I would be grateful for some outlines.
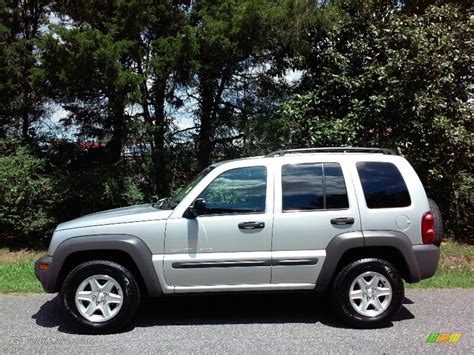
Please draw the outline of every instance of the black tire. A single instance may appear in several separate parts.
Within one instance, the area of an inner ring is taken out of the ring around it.
[[[444,232],[443,221],[440,209],[437,203],[432,199],[428,199],[430,210],[432,212],[434,219],[435,236],[433,242],[434,245],[440,246],[441,243],[444,236]]]
[[[69,273],[64,282],[61,289],[60,298],[64,307],[69,315],[73,318],[83,331],[87,333],[111,333],[116,332],[124,328],[131,322],[137,311],[140,301],[140,293],[138,285],[132,274],[125,268],[121,265],[114,262],[102,260],[95,260],[82,263],[75,268]],[[85,318],[78,310],[75,300],[75,295],[77,290],[81,283],[89,277],[94,275],[106,275],[111,277],[119,283],[123,293],[123,302],[121,307],[117,314],[112,318],[103,322],[93,322]]]
[[[331,286],[331,300],[338,316],[345,322],[351,326],[358,328],[377,328],[387,326],[400,309],[404,296],[404,285],[402,279],[394,266],[385,260],[373,258],[368,258],[355,261],[347,265],[339,272]],[[392,298],[386,309],[380,314],[372,317],[364,316],[357,312],[351,304],[349,297],[350,288],[354,280],[366,271],[371,271],[376,272],[384,276],[390,284],[392,291]]]

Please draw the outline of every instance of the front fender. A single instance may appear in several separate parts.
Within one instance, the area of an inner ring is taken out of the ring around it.
[[[35,274],[42,284],[45,291],[50,293],[59,292],[58,278],[65,261],[72,253],[102,250],[115,250],[124,252],[131,257],[138,269],[145,284],[147,291],[150,296],[158,296],[162,294],[162,289],[154,268],[152,260],[152,254],[150,250],[142,240],[137,237],[131,235],[111,234],[106,234],[102,235],[94,235],[73,237],[62,242],[56,249],[53,256],[40,258],[36,264],[35,269]],[[49,266],[47,270],[41,270],[38,266],[42,263],[48,263]]]

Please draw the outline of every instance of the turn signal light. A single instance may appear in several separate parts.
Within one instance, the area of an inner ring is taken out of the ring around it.
[[[42,271],[47,271],[49,267],[49,264],[45,263],[40,263],[39,265],[39,269]]]

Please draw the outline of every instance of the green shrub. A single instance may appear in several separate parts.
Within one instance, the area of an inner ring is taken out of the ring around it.
[[[48,158],[52,162],[55,185],[55,189],[61,196],[62,204],[58,205],[54,212],[59,222],[69,220],[79,216],[103,210],[141,203],[145,200],[140,187],[140,183],[136,176],[131,163],[127,161],[121,161],[114,163],[107,161],[103,152],[85,151],[69,146],[50,147]]]
[[[473,233],[474,207],[474,180],[473,175],[466,172],[461,172],[456,175],[452,188],[454,197],[448,209],[448,215],[445,215],[447,229],[455,234],[456,238],[472,242],[474,238]]]
[[[51,208],[54,203],[55,196],[52,181],[45,173],[46,164],[44,160],[34,157],[27,147],[20,145],[19,142],[2,140],[0,144],[0,230],[3,235],[13,235],[21,237],[25,244],[40,242],[43,237],[49,235],[49,231],[54,225],[55,221],[51,214]],[[33,240],[34,237],[39,239]]]
[[[131,176],[125,176],[115,175],[111,174],[103,182],[103,199],[111,204],[111,205],[116,206],[132,205],[142,203],[144,199],[143,194],[140,190],[138,185]]]

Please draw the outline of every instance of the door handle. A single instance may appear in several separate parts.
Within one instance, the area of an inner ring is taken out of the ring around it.
[[[265,227],[265,223],[263,222],[255,222],[251,221],[253,222],[243,222],[238,224],[238,228],[247,230],[250,229],[262,229]]]
[[[334,218],[330,220],[331,224],[336,225],[347,225],[354,224],[354,218],[350,217],[341,217],[339,218]]]

